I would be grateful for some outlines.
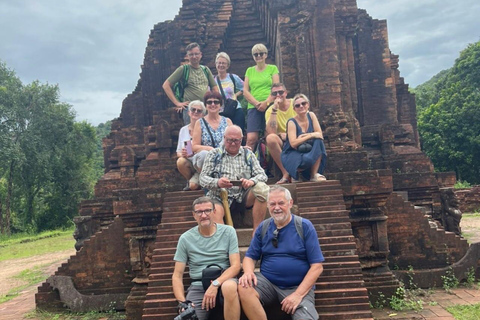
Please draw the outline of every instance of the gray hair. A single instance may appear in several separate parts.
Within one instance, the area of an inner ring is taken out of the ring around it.
[[[198,44],[199,43],[194,42],[190,43],[190,44],[186,46],[185,50],[187,51],[185,52],[191,51],[193,49],[197,47],[200,49],[200,45]]]
[[[216,55],[215,63],[217,63],[219,58],[223,58],[227,60],[228,66],[230,66],[231,62],[229,55],[225,52],[221,52]]]
[[[267,201],[269,201],[270,195],[272,193],[279,192],[283,192],[286,200],[289,201],[292,199],[292,196],[290,191],[286,188],[282,186],[278,185],[273,185],[272,187],[271,185],[269,192],[268,191]]]
[[[188,110],[190,111],[190,108],[193,106],[200,106],[202,109],[202,114],[205,115],[206,111],[206,110],[205,106],[203,102],[199,100],[194,100],[190,102],[188,106]]]

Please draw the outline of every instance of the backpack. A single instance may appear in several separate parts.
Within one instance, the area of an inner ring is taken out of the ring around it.
[[[188,82],[190,70],[190,65],[188,64],[184,64],[183,67],[183,75],[181,80],[174,84],[173,89],[172,89],[174,93],[175,96],[179,102],[183,102],[185,89],[188,85]],[[209,78],[209,73],[207,67],[200,65],[200,66],[205,74],[208,80]]]
[[[303,241],[304,239],[304,235],[303,230],[302,219],[300,216],[291,214],[293,215],[295,227],[298,234]],[[262,226],[261,235],[261,239],[263,240],[270,224],[273,219],[272,217],[269,218],[264,220]]]

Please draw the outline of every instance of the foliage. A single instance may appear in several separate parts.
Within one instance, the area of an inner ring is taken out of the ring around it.
[[[457,179],[475,183],[480,182],[480,130],[480,78],[480,42],[468,46],[460,55],[451,69],[443,71],[428,82],[418,87],[414,90],[416,94],[418,118],[418,126],[423,149],[432,160],[437,170],[442,171],[456,171]]]
[[[476,304],[474,305],[459,305],[451,306],[446,308],[448,312],[449,312],[458,320],[477,320],[479,319],[480,311],[480,304]]]
[[[459,189],[470,188],[473,186],[468,182],[466,181],[460,181],[460,180],[456,182],[454,186],[455,189]]]
[[[452,267],[449,267],[447,270],[445,275],[441,277],[443,285],[443,288],[448,292],[452,289],[454,289],[458,287],[459,283],[459,281],[455,275]]]
[[[419,311],[423,309],[424,302],[420,297],[420,295],[424,295],[424,291],[421,289],[406,289],[402,283],[401,285],[391,297],[387,298],[382,292],[378,292],[378,296],[371,307],[378,309],[382,309],[387,306],[390,306],[390,308],[397,311],[410,310]]]
[[[476,278],[475,273],[475,269],[473,266],[468,270],[466,280],[467,287],[473,288],[472,287],[474,286]]]
[[[57,85],[41,84],[38,80],[24,86],[13,72],[0,62],[0,225],[2,233],[25,231],[35,232],[66,226],[77,213],[80,200],[92,196],[93,185],[97,177],[94,171],[96,144],[96,133],[92,126],[84,122],[79,123],[75,122],[75,114],[71,106],[59,101],[59,89]]]
[[[38,236],[40,239],[35,239],[37,236],[27,236],[23,238],[17,238],[13,241],[4,241],[0,242],[0,261],[19,258],[24,258],[42,254],[56,252],[66,250],[73,249],[75,242],[74,238],[72,237],[73,229],[73,228],[63,231],[54,231],[50,233],[43,233]]]
[[[112,311],[106,312],[97,312],[93,311],[85,313],[74,313],[66,311],[59,313],[55,313],[47,311],[35,310],[25,316],[26,319],[54,320],[118,320],[127,319],[124,313]]]

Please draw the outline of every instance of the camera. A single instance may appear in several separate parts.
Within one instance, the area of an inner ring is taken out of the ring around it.
[[[176,320],[198,320],[198,318],[196,315],[195,309],[191,306],[191,303],[189,303],[187,308],[181,313],[178,316],[173,319]]]

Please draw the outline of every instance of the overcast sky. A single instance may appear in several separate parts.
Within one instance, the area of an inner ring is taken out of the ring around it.
[[[62,101],[72,104],[77,113],[77,120],[86,120],[95,125],[119,116],[123,99],[133,91],[138,80],[146,44],[150,31],[156,23],[175,18],[181,5],[181,0],[0,0],[0,58],[25,84],[37,79],[44,83],[59,84]],[[445,1],[433,0],[358,0],[358,6],[366,10],[374,19],[387,19],[391,52],[400,55],[400,73],[412,87],[424,82],[440,71],[452,66],[460,51],[468,44],[480,40],[480,0]]]

